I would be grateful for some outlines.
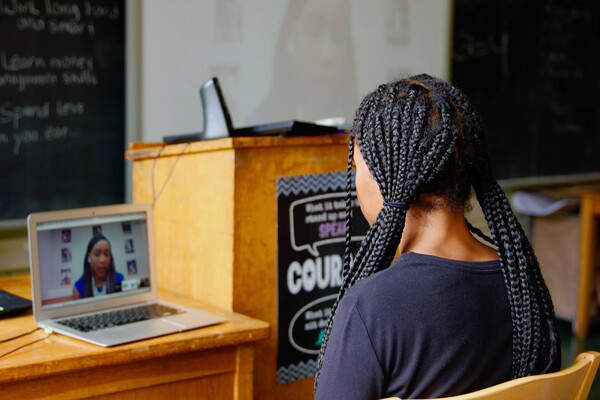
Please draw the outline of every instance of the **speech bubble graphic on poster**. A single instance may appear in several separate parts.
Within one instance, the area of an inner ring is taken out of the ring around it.
[[[298,311],[293,317],[288,329],[288,339],[291,345],[300,352],[308,354],[318,354],[321,345],[320,338],[320,332],[326,327],[333,303],[337,297],[337,293],[319,298],[307,304]]]
[[[345,242],[346,218],[346,194],[342,192],[336,192],[307,197],[292,202],[289,208],[289,221],[291,246],[293,250],[298,251],[306,250],[312,255],[316,257],[320,255],[318,248],[326,244],[341,243]],[[353,208],[358,208],[358,203],[353,192]],[[353,236],[351,240],[362,240],[365,236]]]

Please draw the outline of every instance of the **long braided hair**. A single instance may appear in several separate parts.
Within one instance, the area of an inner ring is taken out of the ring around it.
[[[358,281],[390,266],[400,242],[409,205],[421,201],[420,194],[435,194],[444,196],[453,212],[466,206],[472,186],[484,214],[491,234],[491,238],[467,222],[470,230],[497,249],[507,290],[513,327],[512,378],[558,370],[560,366],[560,346],[551,299],[540,272],[539,265],[529,241],[510,207],[508,200],[492,174],[482,126],[469,101],[458,89],[441,80],[422,74],[384,85],[365,97],[356,112],[348,144],[346,247],[342,285],[333,307],[320,352],[315,383],[316,387],[337,306],[344,294]],[[351,253],[350,239],[352,164],[355,142],[382,194],[384,205],[355,254]]]

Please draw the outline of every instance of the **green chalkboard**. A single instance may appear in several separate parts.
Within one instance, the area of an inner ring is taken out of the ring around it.
[[[488,135],[488,143],[496,176],[501,179],[579,175],[600,172],[600,78],[600,1],[594,0],[454,0],[452,81],[470,96],[481,116]]]
[[[31,212],[116,203],[124,201],[125,95],[125,0],[12,0],[0,2],[0,220],[22,220]]]

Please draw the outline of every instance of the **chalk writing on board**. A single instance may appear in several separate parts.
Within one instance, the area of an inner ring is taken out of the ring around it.
[[[36,105],[31,105],[10,107],[10,103],[6,102],[0,105],[0,124],[10,124],[13,129],[11,136],[0,130],[0,145],[9,145],[13,140],[13,154],[18,155],[22,144],[35,143],[42,141],[53,141],[61,139],[65,139],[69,136],[74,137],[78,136],[78,133],[73,131],[69,132],[69,126],[47,126],[41,131],[37,129],[30,129],[20,130],[20,121],[29,119],[48,120],[52,116],[57,119],[64,118],[75,115],[83,115],[85,112],[85,103],[81,102],[66,102],[61,99],[57,99],[50,108],[49,101]]]
[[[32,88],[44,86],[68,86],[73,85],[96,86],[99,82],[94,70],[94,58],[90,55],[70,55],[45,57],[41,56],[29,56],[0,50],[0,88],[11,87],[20,92]],[[12,139],[12,153],[18,155],[23,144],[37,143],[41,141],[52,141],[77,136],[77,132],[69,131],[69,126],[46,126],[42,132],[36,129],[19,130],[21,119],[50,119],[55,120],[85,113],[85,103],[81,101],[66,101],[61,98],[52,102],[46,101],[39,104],[28,104],[16,105],[9,101],[0,102],[0,128],[13,127],[11,135],[0,129],[0,145],[10,145]]]
[[[589,26],[591,22],[590,11],[583,8],[577,8],[562,6],[558,4],[547,4],[542,8],[541,31],[541,43],[540,74],[549,79],[564,79],[580,81],[585,80],[585,74],[582,68],[582,61],[573,57],[572,44],[586,33],[581,31],[581,27]]]
[[[498,58],[504,81],[509,79],[508,57],[509,37],[508,32],[503,32],[497,36],[489,34],[483,38],[477,38],[465,31],[461,31],[456,34],[455,38],[456,44],[453,52],[454,62],[461,63],[473,58],[482,57],[495,54]]]
[[[563,177],[600,172],[597,150],[600,145],[600,125],[596,114],[600,104],[600,81],[594,78],[600,68],[600,2],[593,0],[564,1],[548,0],[518,2],[513,0],[455,0],[452,81],[470,97],[480,116],[486,132],[494,173],[501,179],[532,177]]]
[[[113,203],[123,200],[124,96],[125,56],[124,0],[0,0],[0,170],[10,178],[0,181],[0,192],[7,195],[0,202],[0,219],[21,218],[34,211]],[[94,193],[86,189],[91,182],[104,188],[102,193]]]
[[[99,5],[86,0],[82,4],[76,3],[65,3],[61,1],[44,0],[41,6],[32,0],[25,1],[13,0],[0,2],[0,16],[4,15],[14,18],[14,27],[18,31],[46,32],[52,34],[66,33],[72,35],[95,34],[95,29],[94,19],[104,18],[112,20],[119,19],[120,11],[118,5]]]

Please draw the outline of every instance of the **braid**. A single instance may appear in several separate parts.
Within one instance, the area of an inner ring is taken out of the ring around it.
[[[498,252],[502,267],[510,305],[513,324],[513,378],[558,370],[561,362],[560,345],[551,297],[542,277],[539,265],[531,245],[510,206],[508,199],[493,177],[485,143],[485,137],[481,123],[465,96],[457,89],[450,86],[449,93],[461,111],[467,144],[464,154],[465,168],[471,177],[470,179],[492,235],[492,240]],[[471,227],[470,230],[486,240],[486,236]]]
[[[429,184],[445,168],[454,152],[458,130],[449,105],[441,96],[423,96],[429,90],[417,82],[402,81],[395,84],[382,85],[374,92],[365,98],[357,110],[350,136],[348,164],[350,168],[354,144],[358,143],[363,157],[379,187],[384,199],[409,204],[420,194],[419,189]],[[315,385],[317,384],[324,354],[331,331],[334,315],[340,301],[349,288],[362,279],[388,267],[392,261],[400,242],[406,219],[407,209],[384,207],[369,230],[354,257],[350,253],[350,211],[351,199],[347,196],[346,244],[343,279],[338,296],[332,307],[330,318],[326,327],[319,356]],[[436,135],[431,135],[429,119],[440,116]],[[348,170],[347,193],[351,190],[351,172]]]
[[[348,143],[348,154],[349,154],[347,166],[346,187],[346,197],[345,201],[346,211],[345,241],[344,264],[345,266],[351,264],[352,246],[351,222],[352,218],[351,214],[353,195],[352,197],[353,181],[352,163],[354,150],[352,135],[350,133],[350,139]],[[343,276],[345,276],[347,272],[346,268],[343,268]]]
[[[507,291],[513,329],[512,374],[513,378],[560,369],[560,347],[551,299],[532,248],[514,214],[504,193],[492,175],[482,125],[465,96],[457,89],[438,79],[425,75],[418,75],[411,78],[380,86],[364,98],[356,112],[349,138],[346,210],[346,246],[342,284],[332,308],[321,346],[315,383],[316,387],[338,304],[348,290],[359,281],[390,266],[399,245],[405,225],[408,205],[416,201],[421,194],[438,194],[447,198],[449,207],[465,207],[472,185],[485,217],[492,237],[486,235],[467,221],[467,225],[473,233],[494,246],[497,250]],[[354,256],[351,248],[352,164],[355,144],[359,147],[362,156],[378,186],[385,202]],[[390,207],[388,202],[404,203],[407,207]]]
[[[472,225],[469,221],[465,219],[465,220],[470,231],[479,237],[483,240],[492,245],[495,246],[496,244],[493,239],[488,236],[485,234],[478,228]]]
[[[507,287],[513,325],[513,378],[556,370],[560,367],[560,348],[551,298],[541,275],[537,259],[530,244],[509,205],[508,199],[498,185],[494,182],[484,189],[476,187],[476,193],[498,250]]]

